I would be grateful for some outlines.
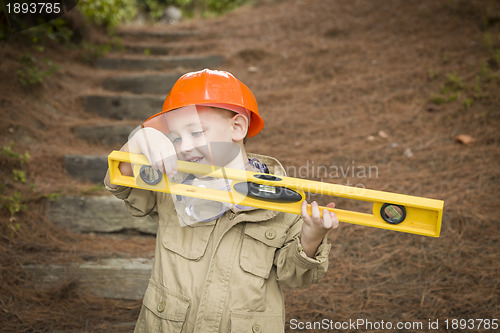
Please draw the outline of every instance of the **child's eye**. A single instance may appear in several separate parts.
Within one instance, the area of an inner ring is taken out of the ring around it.
[[[172,138],[171,140],[174,145],[177,145],[181,143],[181,138],[179,137],[175,138]]]
[[[202,131],[204,130],[199,130],[201,131],[196,131],[192,132],[192,136],[197,137],[202,136],[204,132]]]

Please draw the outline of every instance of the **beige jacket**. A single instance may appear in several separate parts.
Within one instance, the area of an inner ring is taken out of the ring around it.
[[[327,269],[330,246],[325,239],[317,251],[315,259],[308,258],[300,246],[301,216],[257,209],[236,213],[230,209],[216,221],[180,227],[171,194],[119,187],[113,193],[125,202],[134,216],[150,215],[158,224],[154,265],[150,282],[145,294],[135,332],[198,332],[202,333],[217,332],[239,332],[270,333],[283,332],[285,325],[284,301],[281,286],[285,284],[292,287],[304,287],[316,282],[323,277]],[[280,163],[273,158],[251,154],[262,162],[266,163],[271,173],[284,176],[284,170]]]

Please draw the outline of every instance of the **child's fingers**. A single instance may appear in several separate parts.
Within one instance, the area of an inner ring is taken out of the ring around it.
[[[306,223],[311,223],[311,219],[307,210],[308,205],[306,200],[305,199],[302,203],[301,208],[301,213],[302,217]]]
[[[330,227],[335,229],[339,226],[339,222],[338,218],[335,213],[331,212],[330,212],[329,216],[331,217],[332,223],[332,227]]]
[[[333,202],[331,202],[327,204],[326,207],[331,208],[335,208],[335,203]]]
[[[311,203],[312,221],[315,223],[321,223],[321,217],[318,204],[315,200]]]
[[[331,215],[330,215],[328,210],[326,209],[324,209],[323,212],[323,226],[325,229],[329,229],[332,228],[333,224],[333,220]]]
[[[174,175],[177,171],[177,157],[172,155],[168,155],[170,156],[164,156],[161,162],[162,162],[164,168],[164,172],[170,177]]]

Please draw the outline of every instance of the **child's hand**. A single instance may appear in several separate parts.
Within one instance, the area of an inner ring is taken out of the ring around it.
[[[320,215],[318,203],[314,201],[311,204],[311,209],[312,213],[310,216],[307,211],[307,203],[305,199],[302,203],[301,214],[304,222],[302,227],[301,240],[301,244],[307,256],[313,258],[326,233],[332,229],[337,228],[339,224],[339,221],[336,214],[325,209],[323,211],[323,219]],[[325,207],[333,208],[335,207],[335,203],[330,203]]]
[[[153,128],[147,127],[139,130],[128,140],[128,148],[129,152],[142,154],[146,156],[153,169],[158,170],[167,174],[167,176],[173,176],[177,171],[177,160],[176,151],[172,142],[161,132]],[[135,164],[133,160],[131,164]]]

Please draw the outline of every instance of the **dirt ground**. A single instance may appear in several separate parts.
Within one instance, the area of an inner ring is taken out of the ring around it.
[[[226,58],[223,67],[249,86],[256,96],[265,125],[263,132],[248,141],[248,151],[276,156],[292,176],[445,200],[441,237],[433,238],[345,224],[329,234],[332,245],[329,270],[323,281],[307,289],[285,289],[287,330],[292,333],[295,324],[326,320],[335,323],[363,320],[376,324],[391,322],[395,331],[415,332],[421,327],[395,329],[396,323],[422,323],[422,331],[431,331],[430,323],[440,321],[436,331],[456,331],[452,319],[475,319],[464,331],[476,331],[480,319],[500,319],[498,274],[500,266],[499,250],[500,140],[500,2],[496,1],[293,0],[260,2],[214,19],[197,19],[170,26],[131,26],[126,29],[200,31],[200,35],[172,43],[174,55],[185,53],[194,43],[198,54],[221,54]],[[14,150],[31,154],[25,166],[27,184],[10,181],[1,191],[21,191],[29,207],[9,222],[9,211],[2,207],[0,239],[0,321],[3,332],[25,332],[61,330],[121,332],[119,324],[136,320],[140,302],[104,300],[80,293],[72,280],[61,286],[37,285],[22,269],[22,263],[66,262],[123,253],[133,256],[152,249],[152,240],[109,240],[97,235],[75,235],[53,225],[44,218],[45,202],[52,194],[103,194],[102,190],[70,179],[62,169],[63,154],[105,154],[115,147],[103,147],[82,142],[71,133],[72,126],[110,122],[84,112],[79,97],[99,91],[99,79],[112,73],[97,70],[82,58],[83,50],[51,45],[39,54],[20,35],[0,45],[0,129],[2,146],[15,142]],[[15,79],[21,56],[29,51],[41,59],[48,57],[62,68],[36,86],[24,87]],[[365,211],[368,205],[336,197],[337,207]],[[16,160],[1,157],[1,182],[5,183]],[[376,327],[360,326],[360,331],[381,331]],[[19,230],[13,232],[12,225],[19,222]],[[352,326],[338,331],[355,331]],[[313,198],[324,203],[327,198]]]

